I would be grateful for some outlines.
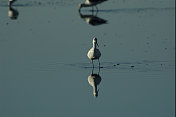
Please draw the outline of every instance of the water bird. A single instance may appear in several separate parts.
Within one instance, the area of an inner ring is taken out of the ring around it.
[[[100,84],[101,80],[101,76],[99,75],[100,69],[99,70],[98,74],[94,73],[93,74],[93,69],[94,69],[93,67],[92,72],[88,77],[88,81],[89,83],[93,88],[93,93],[94,97],[98,97],[98,94],[99,90],[97,86]]]
[[[8,2],[8,6],[10,6],[17,0],[9,0]]]
[[[97,26],[100,25],[108,23],[107,22],[107,20],[103,19],[98,17],[97,14],[93,15],[95,14],[89,15],[83,15],[80,11],[79,13],[79,17],[84,20],[87,21],[85,22],[93,26]]]
[[[92,7],[92,12],[93,10],[93,6],[94,8],[94,5],[98,12],[98,7],[96,5],[106,1],[108,0],[87,0],[83,3],[79,4],[79,11],[80,11],[82,7]]]
[[[16,20],[18,17],[19,13],[16,9],[12,8],[11,4],[9,7],[8,5],[8,15],[12,20]]]
[[[101,51],[100,53],[99,49],[97,49],[97,46],[99,46],[97,42],[97,38],[93,38],[93,47],[89,50],[87,54],[88,58],[92,61],[93,69],[94,67],[93,60],[96,60],[97,59],[99,63],[99,69],[100,67],[100,63],[99,59],[101,55]]]

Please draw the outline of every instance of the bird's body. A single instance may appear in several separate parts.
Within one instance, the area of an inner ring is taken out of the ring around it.
[[[101,79],[100,75],[96,74],[92,74],[88,77],[88,81],[91,86],[96,87],[98,86],[96,85],[99,85],[101,81]]]
[[[88,76],[88,81],[90,85],[91,85],[93,89],[93,93],[94,97],[97,97],[98,95],[99,89],[98,88],[99,83],[100,85],[101,79],[102,81],[100,74],[99,76],[100,68],[97,74],[95,73],[93,73],[94,69],[93,67],[92,72],[92,73]]]
[[[13,20],[17,19],[19,14],[19,12],[17,10],[12,8],[10,4],[8,12],[8,16]]]
[[[97,49],[98,43],[97,42],[97,38],[93,38],[93,47],[88,51],[87,55],[90,60],[92,60],[92,64],[93,64],[93,60],[99,59],[98,60],[98,62],[101,55],[101,51],[100,53],[99,49]],[[100,66],[100,61],[99,63],[99,68]],[[93,66],[94,68],[94,65]]]
[[[100,83],[101,82],[101,78],[99,74],[94,74],[92,73],[89,77],[88,75],[88,80],[89,84],[93,87],[93,94],[96,98],[98,95],[98,91],[97,87]]]
[[[93,26],[101,25],[102,24],[106,24],[107,22],[107,20],[105,20],[96,16],[97,15],[84,15],[80,13],[79,14],[80,18],[84,19],[87,23]]]
[[[8,16],[13,20],[17,19],[19,14],[19,13],[16,9],[12,8],[12,4],[17,0],[9,0],[8,3],[8,9],[9,7],[8,12]]]
[[[90,60],[92,60],[99,59],[101,55],[100,51],[97,49],[93,47],[89,50],[87,55]]]
[[[101,3],[105,1],[108,1],[106,0],[86,0],[85,2],[79,5],[79,10],[83,7],[91,7],[95,6],[97,8],[98,11],[98,8],[96,6],[96,5]]]

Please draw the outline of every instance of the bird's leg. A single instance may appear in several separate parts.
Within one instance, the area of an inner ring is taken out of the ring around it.
[[[94,69],[93,59],[92,62],[92,63]]]
[[[98,76],[100,72],[100,66],[98,70]]]
[[[92,5],[92,12],[94,12],[94,7]]]
[[[94,14],[93,11],[93,5],[92,7],[92,13],[91,11],[92,15]]]
[[[97,16],[98,12],[96,10],[95,16]]]
[[[98,13],[98,11],[99,11],[97,6],[95,6]]]
[[[95,10],[94,9],[93,16],[97,16],[97,11]]]
[[[100,62],[98,58],[99,66],[100,69]]]
[[[92,74],[93,74],[94,68],[93,66],[92,70]]]

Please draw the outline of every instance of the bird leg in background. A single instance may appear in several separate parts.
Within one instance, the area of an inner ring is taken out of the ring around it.
[[[98,13],[98,11],[99,11],[97,6],[95,6]]]
[[[97,16],[98,12],[99,11],[96,11],[95,16]]]
[[[100,72],[100,66],[98,70],[98,76]]]

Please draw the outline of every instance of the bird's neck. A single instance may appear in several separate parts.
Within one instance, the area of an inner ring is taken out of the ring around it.
[[[94,42],[93,44],[93,48],[96,49],[97,47],[97,46]]]
[[[97,89],[97,85],[93,85],[93,93],[97,93],[98,92]]]

